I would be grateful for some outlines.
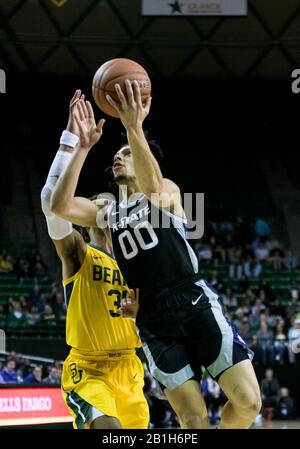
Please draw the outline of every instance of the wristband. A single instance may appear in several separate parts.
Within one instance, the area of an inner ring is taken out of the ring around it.
[[[64,130],[60,138],[60,144],[68,146],[72,148],[75,148],[79,140],[79,137],[76,135],[66,130]]]

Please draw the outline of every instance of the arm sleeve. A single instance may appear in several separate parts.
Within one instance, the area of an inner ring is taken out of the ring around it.
[[[73,230],[71,223],[57,216],[51,212],[50,207],[51,198],[52,192],[54,188],[59,177],[69,163],[72,157],[72,154],[68,152],[59,150],[56,155],[50,168],[46,182],[41,192],[41,206],[47,222],[48,233],[51,238],[55,240],[61,240],[71,234]]]

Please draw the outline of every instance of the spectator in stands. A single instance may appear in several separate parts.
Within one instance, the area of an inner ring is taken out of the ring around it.
[[[40,252],[37,249],[32,252],[33,253],[29,256],[30,264],[33,268],[37,265],[37,264],[42,266],[44,272],[48,273],[48,268],[42,257]]]
[[[261,317],[261,312],[265,310],[265,305],[263,304],[262,303],[261,299],[256,299],[255,304],[252,308],[251,311],[249,318],[250,325],[252,330],[258,331],[259,327],[260,327]]]
[[[268,415],[269,418],[271,418],[274,410],[277,406],[279,401],[280,386],[278,380],[274,377],[274,373],[272,369],[268,368],[265,372],[265,378],[261,382],[260,389],[261,387],[262,407],[264,416]],[[265,410],[270,409],[272,410]]]
[[[22,312],[21,304],[17,301],[13,301],[13,302],[10,306],[10,310],[9,314],[7,318],[7,327],[11,329],[22,328],[26,327],[27,323],[27,319],[26,314]]]
[[[272,251],[271,250],[270,256],[268,260],[268,262],[274,270],[280,270],[284,268],[283,261],[283,254],[280,250],[276,249]]]
[[[250,288],[245,288],[245,290],[242,289],[241,284],[239,286],[239,290],[243,292],[245,292],[245,303],[247,304],[251,304],[256,301],[256,296],[252,289]],[[248,284],[248,281],[247,282]]]
[[[224,285],[220,285],[220,279],[218,273],[218,271],[213,271],[209,280],[210,284],[214,287],[217,288],[218,286],[218,290],[222,290],[223,286]]]
[[[29,326],[34,326],[38,324],[39,323],[41,319],[41,315],[38,310],[38,309],[34,304],[31,308],[31,313],[30,311],[27,315],[27,322]]]
[[[144,388],[143,388],[145,397],[148,403],[150,415],[150,426],[153,428],[172,427],[174,420],[174,414],[170,407],[170,406],[166,399],[162,393],[160,388],[157,382],[151,375],[147,370],[144,376]]]
[[[45,296],[41,294],[40,287],[37,285],[35,285],[32,290],[28,297],[33,305],[37,307],[38,310],[41,314],[44,310],[45,306]]]
[[[7,356],[7,360],[12,360],[12,359],[16,361],[17,359],[17,353],[14,351],[10,351]]]
[[[269,308],[263,307],[260,313],[260,319],[261,323],[263,321],[267,323],[270,330],[273,331],[274,328],[275,330],[276,325],[276,321],[275,316],[271,315],[270,317],[270,313]]]
[[[294,321],[296,318],[300,318],[300,301],[298,300],[294,297],[285,307],[281,307],[283,308],[283,312],[289,320],[290,324],[294,323]]]
[[[279,363],[280,364],[284,364],[285,357],[287,348],[287,337],[284,331],[284,320],[278,320],[276,327],[274,341],[274,355],[275,361]]]
[[[40,262],[36,262],[32,269],[32,274],[34,281],[38,284],[49,282],[49,277],[48,272],[45,266],[45,265]]]
[[[273,344],[274,338],[273,332],[269,328],[268,324],[265,320],[261,320],[260,327],[256,334],[260,350],[260,353],[257,353],[257,357],[260,363],[264,365],[268,363],[272,364],[274,360],[274,348]]]
[[[22,373],[22,376],[20,377],[24,378],[29,374],[32,372],[31,363],[30,359],[21,359],[20,367],[19,368],[19,372]]]
[[[51,326],[55,326],[56,325],[56,321],[55,316],[53,312],[52,308],[50,305],[46,305],[44,311],[42,315],[42,319],[41,323],[44,324]]]
[[[292,397],[290,396],[288,388],[284,387],[285,388],[280,388],[280,394],[278,402],[275,410],[275,414],[274,418],[280,420],[293,420],[297,418],[294,401]]]
[[[249,321],[250,320],[246,317],[244,317],[241,322],[241,324],[239,328],[239,334],[244,341],[245,341],[247,345],[250,345],[252,341],[252,338],[254,334],[253,329],[252,331]]]
[[[294,287],[293,285],[290,291],[290,294],[292,302],[296,302],[297,303],[299,299],[299,289],[298,285],[294,285]]]
[[[263,306],[265,307],[266,301],[266,294],[264,289],[259,289],[258,292],[258,298]]]
[[[19,282],[22,284],[29,281],[32,281],[32,275],[31,273],[29,261],[26,258],[22,257],[17,261],[16,271],[15,269]]]
[[[219,222],[219,229],[221,233],[224,232],[233,232],[235,228],[234,229],[234,224],[231,222],[229,218],[226,218]]]
[[[226,259],[226,253],[224,249],[220,243],[217,240],[215,236],[212,236],[210,239],[210,245],[212,252],[212,256],[213,260],[215,263],[215,265],[219,265],[219,263],[225,263]]]
[[[281,244],[278,239],[276,239],[274,235],[271,234],[268,239],[267,241],[267,245],[269,249],[270,252],[275,249],[282,250],[283,248],[282,242]]]
[[[220,387],[216,381],[209,376],[207,376],[202,380],[201,385],[201,389],[207,407],[210,424],[214,425],[219,423],[221,415],[221,407],[224,403],[224,396]]]
[[[12,259],[9,255],[5,254],[1,253],[3,254],[0,254],[0,273],[3,273],[8,274],[13,272],[14,268],[12,261]]]
[[[270,229],[269,225],[265,219],[261,217],[258,217],[255,221],[255,227],[254,225],[256,235],[259,237],[266,237],[270,236]]]
[[[40,366],[36,366],[31,373],[24,378],[23,383],[26,384],[38,384],[42,382],[42,369]]]
[[[31,307],[31,306],[27,297],[23,296],[20,296],[19,299],[20,304],[22,312],[24,313],[28,313],[30,311]]]
[[[268,259],[269,257],[269,249],[264,238],[260,238],[257,246],[254,252],[256,258],[260,261],[264,261]]]
[[[299,358],[299,354],[295,354],[292,347],[293,343],[299,339],[300,339],[300,318],[294,318],[293,321],[292,327],[289,328],[288,333],[289,353],[289,357],[290,363],[294,363]]]
[[[248,255],[247,260],[243,265],[243,268],[245,276],[249,278],[255,278],[259,277],[262,271],[262,267],[260,263],[257,261],[250,255]]]
[[[53,312],[58,319],[65,319],[66,313],[66,307],[63,294],[60,292],[56,292],[54,299],[53,305],[52,306]]]
[[[16,369],[16,363],[14,359],[8,359],[5,367],[0,373],[0,374],[4,381],[4,383],[18,383],[22,382],[22,379],[18,375]]]
[[[239,245],[231,248],[230,247],[228,251],[229,271],[229,277],[233,279],[240,279],[242,275],[243,270],[242,261],[242,247]]]
[[[45,383],[53,385],[60,385],[61,379],[59,375],[59,373],[56,367],[54,366],[50,367],[50,368],[48,376],[43,379],[42,382]]]
[[[244,316],[244,312],[243,307],[239,306],[241,307],[236,307],[238,308],[234,311],[233,326],[239,331],[241,327],[242,321],[243,318],[247,318],[248,317]]]
[[[298,260],[297,256],[293,255],[292,252],[293,251],[288,250],[285,255],[283,259],[284,268],[291,271],[297,268],[298,266]]]
[[[260,283],[259,290],[259,296],[262,300],[261,293],[262,290],[264,293],[264,297],[267,304],[272,300],[273,296],[272,290],[270,284],[266,279],[262,279]]]
[[[7,356],[7,360],[14,360],[16,364],[15,369],[17,373],[17,374],[21,379],[25,377],[26,373],[26,369],[28,364],[30,363],[28,359],[25,359],[17,355],[18,354],[14,351],[10,351],[8,355]]]
[[[252,292],[252,290],[250,287],[250,283],[248,278],[243,274],[241,278],[236,286],[236,287],[240,293],[242,293],[246,292],[245,294],[248,299],[249,299],[249,293],[250,295],[253,293],[253,297],[254,299],[256,295]]]
[[[55,361],[54,366],[56,367],[57,371],[58,374],[57,374],[60,379],[62,375],[62,366],[63,366],[62,362],[58,361]]]
[[[222,300],[224,305],[230,308],[236,308],[238,304],[238,302],[236,296],[235,294],[234,296],[232,289],[228,287],[225,292],[226,293],[222,294]]]
[[[253,365],[257,365],[259,364],[259,360],[257,354],[259,354],[260,349],[259,346],[256,335],[253,335],[252,338],[251,344],[249,344],[249,348],[253,351],[254,354],[253,359]]]
[[[198,259],[200,264],[209,264],[212,260],[213,254],[210,245],[206,244],[203,244],[199,250],[198,253]]]

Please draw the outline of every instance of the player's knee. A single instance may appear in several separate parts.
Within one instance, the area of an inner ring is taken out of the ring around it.
[[[118,419],[114,417],[104,415],[99,417],[98,416],[95,420],[94,419],[90,425],[91,430],[92,429],[120,429],[122,428],[120,423]]]
[[[255,396],[254,401],[254,408],[253,406],[254,412],[255,417],[256,415],[260,413],[262,405],[262,401],[260,392],[258,391]]]
[[[209,428],[209,422],[207,412],[202,412],[197,413],[193,412],[185,413],[183,413],[179,418],[181,423],[182,423],[183,428],[192,429],[202,429]]]
[[[241,413],[245,414],[250,417],[250,416],[255,418],[260,411],[261,407],[261,398],[260,394],[259,389],[247,389],[245,390],[240,390],[237,396],[237,402],[235,405],[239,408],[240,412]]]
[[[254,396],[250,398],[249,399],[247,405],[247,412],[249,415],[249,417],[255,418],[259,413],[261,409],[261,401],[260,397],[256,396],[254,398]]]

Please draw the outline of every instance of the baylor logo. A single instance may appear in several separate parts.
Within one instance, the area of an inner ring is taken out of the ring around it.
[[[76,384],[80,382],[82,378],[82,370],[77,370],[77,364],[74,362],[70,364],[71,376],[74,384]]]

